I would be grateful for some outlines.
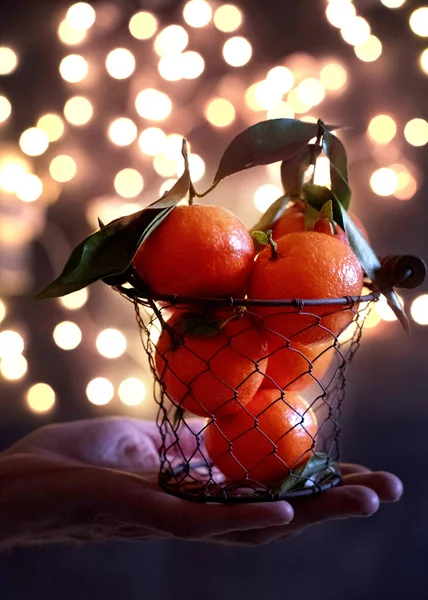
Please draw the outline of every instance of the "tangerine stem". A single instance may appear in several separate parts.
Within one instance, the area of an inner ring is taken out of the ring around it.
[[[268,230],[266,235],[267,235],[268,242],[271,248],[271,260],[274,261],[278,259],[278,256],[277,245],[272,236],[272,230]]]

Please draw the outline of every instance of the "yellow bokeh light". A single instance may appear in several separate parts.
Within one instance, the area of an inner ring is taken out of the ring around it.
[[[170,53],[181,53],[187,46],[189,39],[188,33],[182,26],[176,25],[169,25],[160,32],[155,39],[154,46],[155,51],[160,57]]]
[[[125,146],[129,145],[136,139],[137,135],[137,127],[135,123],[130,119],[125,117],[120,118],[116,119],[109,125],[108,132],[108,136],[111,141],[115,144],[119,146]]]
[[[144,185],[144,180],[140,173],[134,169],[130,168],[126,168],[118,172],[114,180],[114,186],[117,193],[124,198],[134,198],[140,194]]]
[[[394,9],[403,6],[406,0],[380,0],[382,4],[388,8]]]
[[[253,84],[246,90],[245,95],[245,101],[247,105],[251,110],[256,111],[262,111],[263,109],[259,104],[257,100],[256,99],[256,95],[255,95],[257,88],[257,86],[262,82],[258,82]]]
[[[61,138],[64,132],[64,123],[62,119],[58,115],[54,114],[46,114],[39,119],[37,123],[37,128],[45,132],[48,138],[49,142],[54,142]]]
[[[225,127],[230,125],[235,119],[236,113],[233,104],[224,98],[214,98],[208,102],[205,108],[205,115],[207,120],[216,127]]]
[[[424,6],[415,10],[411,15],[409,21],[410,26],[413,32],[417,35],[421,37],[428,37],[428,6]]]
[[[267,119],[286,118],[295,118],[295,113],[293,109],[289,103],[282,100],[278,105],[271,109],[267,110]]]
[[[160,121],[164,120],[171,114],[172,108],[172,103],[169,97],[164,93],[152,88],[149,88],[142,91],[137,95],[135,103],[136,109],[139,115],[147,120]]]
[[[257,209],[262,213],[264,213],[274,201],[278,199],[284,192],[278,187],[272,184],[264,184],[257,189],[254,195],[254,204]]]
[[[72,29],[80,31],[85,31],[89,29],[94,23],[96,18],[96,14],[94,8],[90,4],[83,2],[78,2],[70,6],[66,14],[66,22]]]
[[[297,93],[298,97],[302,104],[307,105],[314,106],[320,104],[324,100],[325,94],[325,90],[323,85],[318,79],[314,78],[307,78],[300,82],[297,88]]]
[[[6,379],[11,381],[15,381],[20,379],[26,374],[28,367],[27,359],[23,356],[19,354],[2,359],[0,366],[0,371],[2,376]]]
[[[315,164],[314,179],[314,184],[322,186],[330,187],[331,183],[330,168],[330,159],[326,156],[322,156],[317,159]]]
[[[117,358],[121,356],[126,351],[127,343],[125,336],[118,330],[109,328],[104,330],[97,336],[96,345],[98,352],[103,356],[110,359]]]
[[[65,104],[64,109],[64,114],[67,121],[71,124],[77,126],[81,126],[87,124],[91,119],[93,115],[93,107],[91,103],[87,98],[80,96],[71,97]]]
[[[375,171],[372,175],[370,179],[370,184],[373,192],[380,196],[388,196],[394,194],[398,187],[399,182],[397,173],[391,168],[382,168]]]
[[[354,50],[357,57],[364,62],[374,62],[381,56],[382,52],[382,44],[380,40],[374,35],[370,35],[367,41],[363,44],[354,46]]]
[[[65,321],[58,324],[55,328],[53,334],[53,338],[58,347],[64,350],[72,350],[79,346],[82,340],[82,334],[81,330],[78,325],[69,321]]]
[[[419,118],[414,118],[407,123],[404,129],[404,134],[406,139],[408,143],[414,146],[418,147],[426,145],[428,142],[428,123],[425,119]]]
[[[294,111],[294,112],[298,114],[302,114],[308,112],[312,107],[312,105],[309,105],[303,102],[302,101],[296,89],[292,89],[289,93],[287,97],[287,101]]]
[[[157,18],[151,13],[146,11],[140,11],[132,16],[129,23],[129,28],[131,35],[135,38],[139,40],[145,40],[151,38],[155,34],[157,30],[158,24]]]
[[[276,66],[269,70],[266,77],[267,81],[273,84],[273,86],[283,94],[288,93],[292,88],[294,84],[295,80],[293,73],[290,69],[284,66]]]
[[[175,176],[177,172],[177,160],[172,160],[164,156],[163,152],[158,154],[154,157],[153,163],[154,171],[162,177],[167,177],[169,178]]]
[[[3,321],[6,315],[6,307],[5,303],[1,300],[0,301],[0,323]]]
[[[205,173],[205,163],[203,159],[199,155],[191,153],[188,158],[189,162],[189,167],[191,178],[193,182],[197,182],[201,180]],[[182,172],[182,168],[176,173],[179,177]]]
[[[17,196],[21,201],[26,202],[34,202],[42,195],[43,191],[43,183],[40,178],[33,174],[26,174],[19,182],[16,191]]]
[[[47,149],[49,145],[49,140],[47,134],[43,130],[33,127],[24,131],[21,135],[19,140],[19,144],[22,151],[26,154],[30,156],[38,156],[44,153]]]
[[[198,52],[192,51],[187,51],[181,54],[181,72],[182,76],[186,79],[195,79],[200,76],[203,72],[205,68],[205,62],[202,56]]]
[[[161,152],[164,146],[166,138],[165,132],[159,128],[154,127],[150,127],[142,131],[139,137],[138,143],[140,148],[143,153],[149,156],[154,156],[160,152]]]
[[[177,181],[177,179],[172,179],[172,178],[163,182],[161,186],[160,185],[159,194],[161,198],[166,192],[170,191]]]
[[[29,171],[28,166],[25,162],[18,159],[11,159],[9,163],[7,160],[0,168],[0,189],[9,193],[16,193],[17,190],[22,179],[26,177]]]
[[[88,399],[92,404],[101,406],[108,404],[112,399],[114,395],[114,388],[111,382],[107,378],[101,377],[97,377],[90,381],[87,386],[86,390],[86,394]]]
[[[45,383],[36,383],[28,389],[26,396],[28,406],[33,412],[40,413],[44,413],[50,411],[55,404],[55,400],[56,398],[55,393],[51,386]]]
[[[119,386],[118,390],[118,394],[121,401],[125,404],[129,406],[133,406],[138,405],[142,403],[146,396],[146,387],[143,381],[137,378],[131,377],[122,381]]]
[[[185,5],[183,9],[183,17],[187,24],[192,27],[196,28],[200,28],[206,26],[211,21],[212,17],[212,10],[210,4],[205,0],[189,0]]]
[[[320,74],[320,81],[324,88],[330,91],[337,91],[343,88],[347,81],[347,72],[345,68],[341,65],[337,63],[331,63],[326,65],[321,69]]]
[[[377,115],[376,117],[372,118],[369,124],[368,129],[368,134],[373,141],[379,144],[386,144],[390,142],[395,136],[397,131],[397,127],[396,123],[392,117],[388,115]]]
[[[4,330],[0,332],[0,359],[10,358],[19,355],[23,352],[24,348],[24,340],[22,336],[17,332],[12,330]]]
[[[161,57],[158,64],[158,71],[162,78],[168,81],[177,81],[183,78],[182,74],[183,66],[182,54],[178,53],[176,54],[167,54]]]
[[[71,83],[76,83],[81,81],[87,76],[89,68],[87,62],[83,56],[76,54],[72,54],[63,58],[60,63],[59,68],[60,73],[63,79]]]
[[[213,18],[214,24],[216,28],[223,32],[228,33],[235,31],[241,26],[243,20],[243,16],[241,10],[234,5],[230,4],[224,4],[215,10]]]
[[[76,310],[80,308],[85,305],[89,297],[88,290],[85,288],[82,289],[59,298],[59,302],[66,308],[70,310]]]
[[[128,49],[122,48],[116,48],[107,54],[106,63],[106,69],[110,76],[116,79],[125,79],[131,76],[135,69],[136,64],[134,55]]]
[[[181,155],[183,139],[183,136],[179,134],[174,133],[167,136],[162,150],[162,155],[169,160],[177,162],[181,160]],[[188,142],[187,147],[188,152],[190,152],[190,145]]]
[[[223,56],[225,61],[232,67],[241,67],[245,65],[250,61],[252,54],[252,47],[250,43],[245,37],[235,36],[226,41],[223,47]]]
[[[341,28],[354,19],[356,15],[356,11],[355,7],[350,0],[332,0],[328,5],[326,9],[326,15],[327,19],[333,27]]]
[[[421,53],[420,58],[420,65],[423,71],[427,74],[428,74],[428,48]]]
[[[279,105],[282,100],[282,93],[281,89],[276,86],[275,82],[269,79],[256,83],[253,94],[254,102],[263,110],[272,109]]]
[[[421,325],[428,325],[428,294],[423,294],[416,298],[413,302],[411,306],[411,316],[415,322]]]
[[[16,53],[12,48],[5,46],[0,46],[0,75],[8,75],[15,71],[18,64],[18,57]]]
[[[77,167],[76,163],[70,156],[66,155],[57,155],[51,162],[49,167],[49,171],[53,179],[59,183],[63,183],[71,181],[75,176],[77,171]]]
[[[67,20],[63,20],[60,24],[58,28],[58,37],[64,44],[69,45],[78,45],[86,38],[87,32],[86,30],[78,30],[71,27]]]
[[[397,189],[394,193],[394,196],[398,199],[404,201],[410,200],[415,195],[418,190],[418,185],[416,180],[411,174],[407,174],[407,178],[402,173],[398,172],[399,185]]]
[[[383,321],[390,322],[396,321],[397,317],[393,311],[389,306],[385,297],[381,296],[379,300],[375,304],[375,309],[379,316]],[[404,304],[402,298],[397,294],[397,296],[402,307]]]
[[[0,123],[2,123],[6,121],[9,117],[12,111],[12,107],[10,102],[9,101],[5,96],[1,95],[0,96]]]
[[[362,17],[357,16],[353,19],[345,24],[341,29],[341,34],[344,41],[353,46],[361,45],[365,43],[369,40],[371,32],[370,26],[368,22]]]

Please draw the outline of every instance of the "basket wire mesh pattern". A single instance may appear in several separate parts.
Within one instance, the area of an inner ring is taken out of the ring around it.
[[[201,502],[245,502],[270,501],[309,495],[339,484],[341,479],[337,464],[339,457],[340,416],[346,388],[346,371],[360,344],[364,322],[378,296],[374,293],[365,296],[318,300],[256,300],[217,298],[203,299],[160,296],[155,299],[143,297],[134,288],[116,288],[122,295],[133,302],[142,343],[147,355],[154,382],[153,393],[158,406],[157,423],[161,435],[159,484],[167,493]],[[170,323],[191,312],[195,314],[227,315],[226,324],[215,337],[195,338],[191,325],[178,329]],[[281,319],[293,323],[292,334],[287,337],[280,330]],[[326,326],[333,320],[343,325],[341,330],[334,332]],[[262,335],[269,343],[259,343]]]

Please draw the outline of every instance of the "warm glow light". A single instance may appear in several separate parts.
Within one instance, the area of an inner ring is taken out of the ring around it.
[[[76,162],[68,155],[59,155],[52,160],[49,167],[49,171],[52,178],[59,183],[63,183],[71,181],[75,177],[77,170]]]
[[[215,98],[208,102],[205,108],[205,115],[207,120],[216,127],[225,127],[230,125],[234,121],[236,114],[233,104],[227,100],[222,98]]]
[[[161,152],[164,146],[166,138],[164,131],[159,128],[154,127],[150,127],[142,131],[139,137],[138,143],[140,148],[143,153],[149,156],[154,156],[160,152]]]
[[[91,103],[87,98],[80,96],[76,96],[69,99],[64,106],[64,114],[67,121],[73,125],[80,126],[87,124],[93,116],[93,107]]]
[[[8,99],[4,96],[0,95],[0,123],[2,123],[7,120],[11,113],[12,109],[11,104]]]
[[[325,96],[325,90],[323,85],[318,79],[312,78],[308,78],[300,82],[297,88],[297,94],[299,99],[302,103],[307,105],[314,106],[320,104],[323,100]]]
[[[81,43],[85,38],[87,34],[87,30],[78,30],[71,27],[67,20],[63,20],[60,24],[58,28],[58,37],[64,44],[69,45],[77,45]]]
[[[64,132],[64,123],[62,119],[58,115],[54,114],[46,114],[39,119],[37,123],[37,129],[40,129],[45,132],[48,138],[49,142],[54,142],[61,138]]]
[[[302,114],[308,112],[312,107],[312,105],[309,105],[303,102],[302,101],[296,89],[292,89],[289,93],[287,97],[287,101],[296,114]]]
[[[140,116],[148,120],[159,121],[165,120],[171,113],[172,109],[172,104],[170,99],[166,94],[155,89],[148,88],[142,91],[137,95],[135,103],[136,109]]]
[[[0,323],[3,321],[6,315],[6,306],[2,300],[0,300]]]
[[[146,395],[146,387],[144,383],[140,379],[131,377],[126,379],[121,382],[118,389],[118,394],[121,401],[125,404],[129,406],[134,406],[142,403]]]
[[[382,52],[382,43],[375,35],[371,35],[366,42],[360,45],[356,45],[354,48],[355,53],[358,58],[364,62],[374,62],[381,56]]]
[[[314,176],[314,184],[322,186],[330,187],[331,183],[330,170],[330,159],[326,156],[321,156],[316,160]]]
[[[125,336],[117,329],[105,329],[97,336],[96,345],[98,352],[105,357],[111,359],[120,357],[126,350],[127,344]]]
[[[163,152],[156,155],[153,161],[153,166],[156,172],[162,177],[171,177],[176,175],[177,171],[177,160],[172,160],[164,156]]]
[[[423,294],[415,299],[412,304],[411,309],[411,316],[415,322],[421,325],[428,325],[428,294]]]
[[[111,141],[115,144],[119,146],[125,146],[129,145],[136,139],[137,135],[137,126],[132,120],[128,118],[123,117],[114,120],[109,126],[108,131],[108,135]]]
[[[87,76],[88,72],[88,64],[84,57],[80,55],[75,54],[71,54],[62,59],[59,68],[60,73],[63,79],[71,83],[76,83],[81,81]]]
[[[0,364],[0,371],[3,377],[8,380],[13,381],[21,379],[25,375],[27,371],[28,366],[27,361],[23,356],[18,354],[4,359],[3,358]]]
[[[401,7],[405,2],[407,0],[380,0],[382,4],[388,8],[394,9],[397,8]]]
[[[216,9],[213,19],[215,25],[220,31],[228,33],[234,31],[239,28],[242,23],[243,19],[242,13],[239,8],[234,5],[230,4],[225,4]]]
[[[332,0],[328,5],[326,9],[326,16],[328,20],[334,27],[341,28],[354,19],[356,15],[356,11],[355,7],[350,0]]]
[[[226,41],[223,47],[223,57],[228,64],[234,67],[241,67],[248,63],[252,55],[252,47],[249,41],[243,37],[235,36]]]
[[[122,48],[116,48],[107,55],[106,62],[106,69],[110,76],[116,79],[125,79],[131,76],[135,69],[136,64],[134,55],[128,49]]]
[[[167,54],[161,57],[158,66],[158,71],[162,78],[168,81],[177,81],[183,78],[183,74],[182,73],[183,69],[183,65],[182,54],[179,53],[175,54]]]
[[[345,42],[353,46],[365,44],[369,40],[371,32],[370,26],[364,18],[360,17],[356,17],[345,24],[341,29],[341,34]]]
[[[135,38],[139,40],[145,40],[151,38],[156,32],[158,26],[158,22],[156,18],[152,13],[145,11],[140,11],[132,16],[129,23],[129,28],[131,35]]]
[[[24,341],[22,337],[18,332],[11,330],[4,330],[0,332],[0,358],[3,359],[14,357],[21,354],[24,349]]]
[[[163,29],[157,36],[154,43],[155,52],[160,56],[170,53],[181,53],[187,46],[189,39],[188,33],[182,26],[176,25],[170,25]]]
[[[203,159],[199,155],[191,153],[188,158],[189,162],[189,167],[191,178],[193,182],[197,182],[201,180],[205,173],[205,163]],[[182,167],[176,175],[180,176],[182,172]]]
[[[290,69],[284,66],[276,66],[269,70],[266,77],[266,80],[271,83],[283,94],[288,93],[292,88],[294,84],[295,80],[293,73]]]
[[[256,94],[257,86],[262,82],[258,82],[258,83],[253,84],[246,90],[245,95],[245,101],[247,105],[251,110],[256,111],[262,111],[263,109],[259,104],[257,100],[256,99],[255,92]]]
[[[182,76],[186,79],[195,79],[201,75],[205,68],[205,62],[202,56],[198,52],[192,51],[187,51],[182,54],[180,59],[181,65],[181,72]]]
[[[24,131],[21,135],[19,140],[19,144],[22,151],[26,154],[30,156],[38,156],[44,153],[47,149],[49,145],[49,140],[47,135],[43,130],[33,127]]]
[[[212,17],[212,10],[210,4],[205,0],[191,0],[185,4],[183,11],[183,17],[187,24],[192,27],[196,28],[200,28],[205,26],[211,21]]]
[[[55,328],[53,333],[53,337],[55,342],[61,349],[66,350],[71,350],[76,348],[81,343],[82,339],[82,334],[81,330],[78,325],[69,321],[65,321],[58,324]]]
[[[347,72],[345,68],[339,64],[335,63],[330,63],[323,67],[320,72],[320,81],[324,88],[330,91],[337,91],[343,88],[347,81]]]
[[[26,174],[23,178],[19,180],[16,192],[17,196],[21,201],[26,202],[31,202],[35,201],[42,195],[43,191],[43,184],[40,178],[33,174]]]
[[[161,186],[159,190],[159,196],[161,197],[173,187],[177,181],[177,179],[169,179],[165,181],[164,181]]]
[[[0,169],[0,189],[10,193],[15,193],[19,186],[20,181],[28,175],[28,167],[25,162],[18,159],[13,159],[9,162],[7,161]]]
[[[396,123],[392,117],[388,115],[379,115],[371,119],[368,128],[368,133],[371,139],[375,142],[379,144],[387,144],[395,137],[397,130]]]
[[[80,31],[85,31],[89,29],[94,23],[96,18],[96,14],[94,8],[90,4],[83,2],[78,2],[70,6],[66,14],[66,21],[69,26],[73,29]]]
[[[428,37],[428,6],[424,6],[415,10],[411,15],[409,21],[410,26],[413,32],[417,35],[421,37]]]
[[[33,412],[40,413],[47,412],[52,409],[55,404],[55,393],[51,386],[45,383],[36,383],[28,389],[26,396],[28,406]]]
[[[380,196],[388,196],[394,194],[398,187],[398,176],[396,172],[391,168],[382,168],[375,171],[372,175],[370,179],[370,184],[373,192]]]
[[[12,48],[5,46],[0,46],[0,75],[8,75],[12,73],[16,68],[18,64],[18,56]]]
[[[143,178],[139,172],[134,169],[127,168],[118,172],[114,180],[114,186],[117,193],[124,198],[133,198],[139,195],[143,189],[144,183]]]
[[[97,405],[105,405],[109,403],[112,399],[114,395],[114,388],[112,384],[108,379],[101,377],[97,377],[89,382],[86,389],[86,394],[88,399],[92,404]]]
[[[428,142],[428,123],[425,119],[419,118],[414,118],[406,124],[404,130],[404,134],[407,141],[410,144],[417,147],[426,145]]]
[[[282,100],[282,93],[281,89],[276,86],[274,81],[270,80],[264,80],[256,84],[254,90],[254,101],[261,109],[265,110],[272,109],[279,105]]]
[[[272,184],[264,184],[255,191],[254,198],[254,204],[257,209],[262,213],[264,213],[274,201],[278,199],[283,193],[280,188]]]
[[[399,182],[399,186],[395,192],[394,191],[394,196],[398,199],[404,201],[410,200],[414,196],[418,190],[418,186],[417,182],[413,176],[409,173],[407,178],[404,178],[403,174],[399,172],[398,175]],[[407,179],[406,184],[402,188],[403,179]]]
[[[379,300],[375,304],[375,309],[378,314],[383,321],[390,322],[397,320],[395,313],[393,311],[388,305],[386,298],[382,295]],[[403,301],[401,297],[397,295],[400,302],[403,307]]]
[[[80,308],[85,305],[88,299],[88,290],[85,288],[82,289],[59,298],[60,303],[66,308],[70,310],[76,310]]]
[[[271,109],[267,110],[267,119],[284,118],[295,118],[295,113],[293,109],[290,104],[282,100],[278,105]]]
[[[420,64],[423,71],[427,74],[428,74],[428,48],[421,53],[420,58]]]

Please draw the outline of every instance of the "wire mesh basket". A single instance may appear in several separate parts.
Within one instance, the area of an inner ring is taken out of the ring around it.
[[[173,296],[148,297],[134,288],[119,288],[120,292],[133,302],[143,344],[154,380],[154,397],[158,405],[157,422],[161,436],[159,483],[166,492],[195,501],[210,502],[241,502],[270,501],[313,494],[339,484],[341,479],[337,463],[339,459],[340,414],[346,387],[346,370],[359,346],[364,322],[378,295],[310,300],[259,300],[224,298],[180,298]]]

